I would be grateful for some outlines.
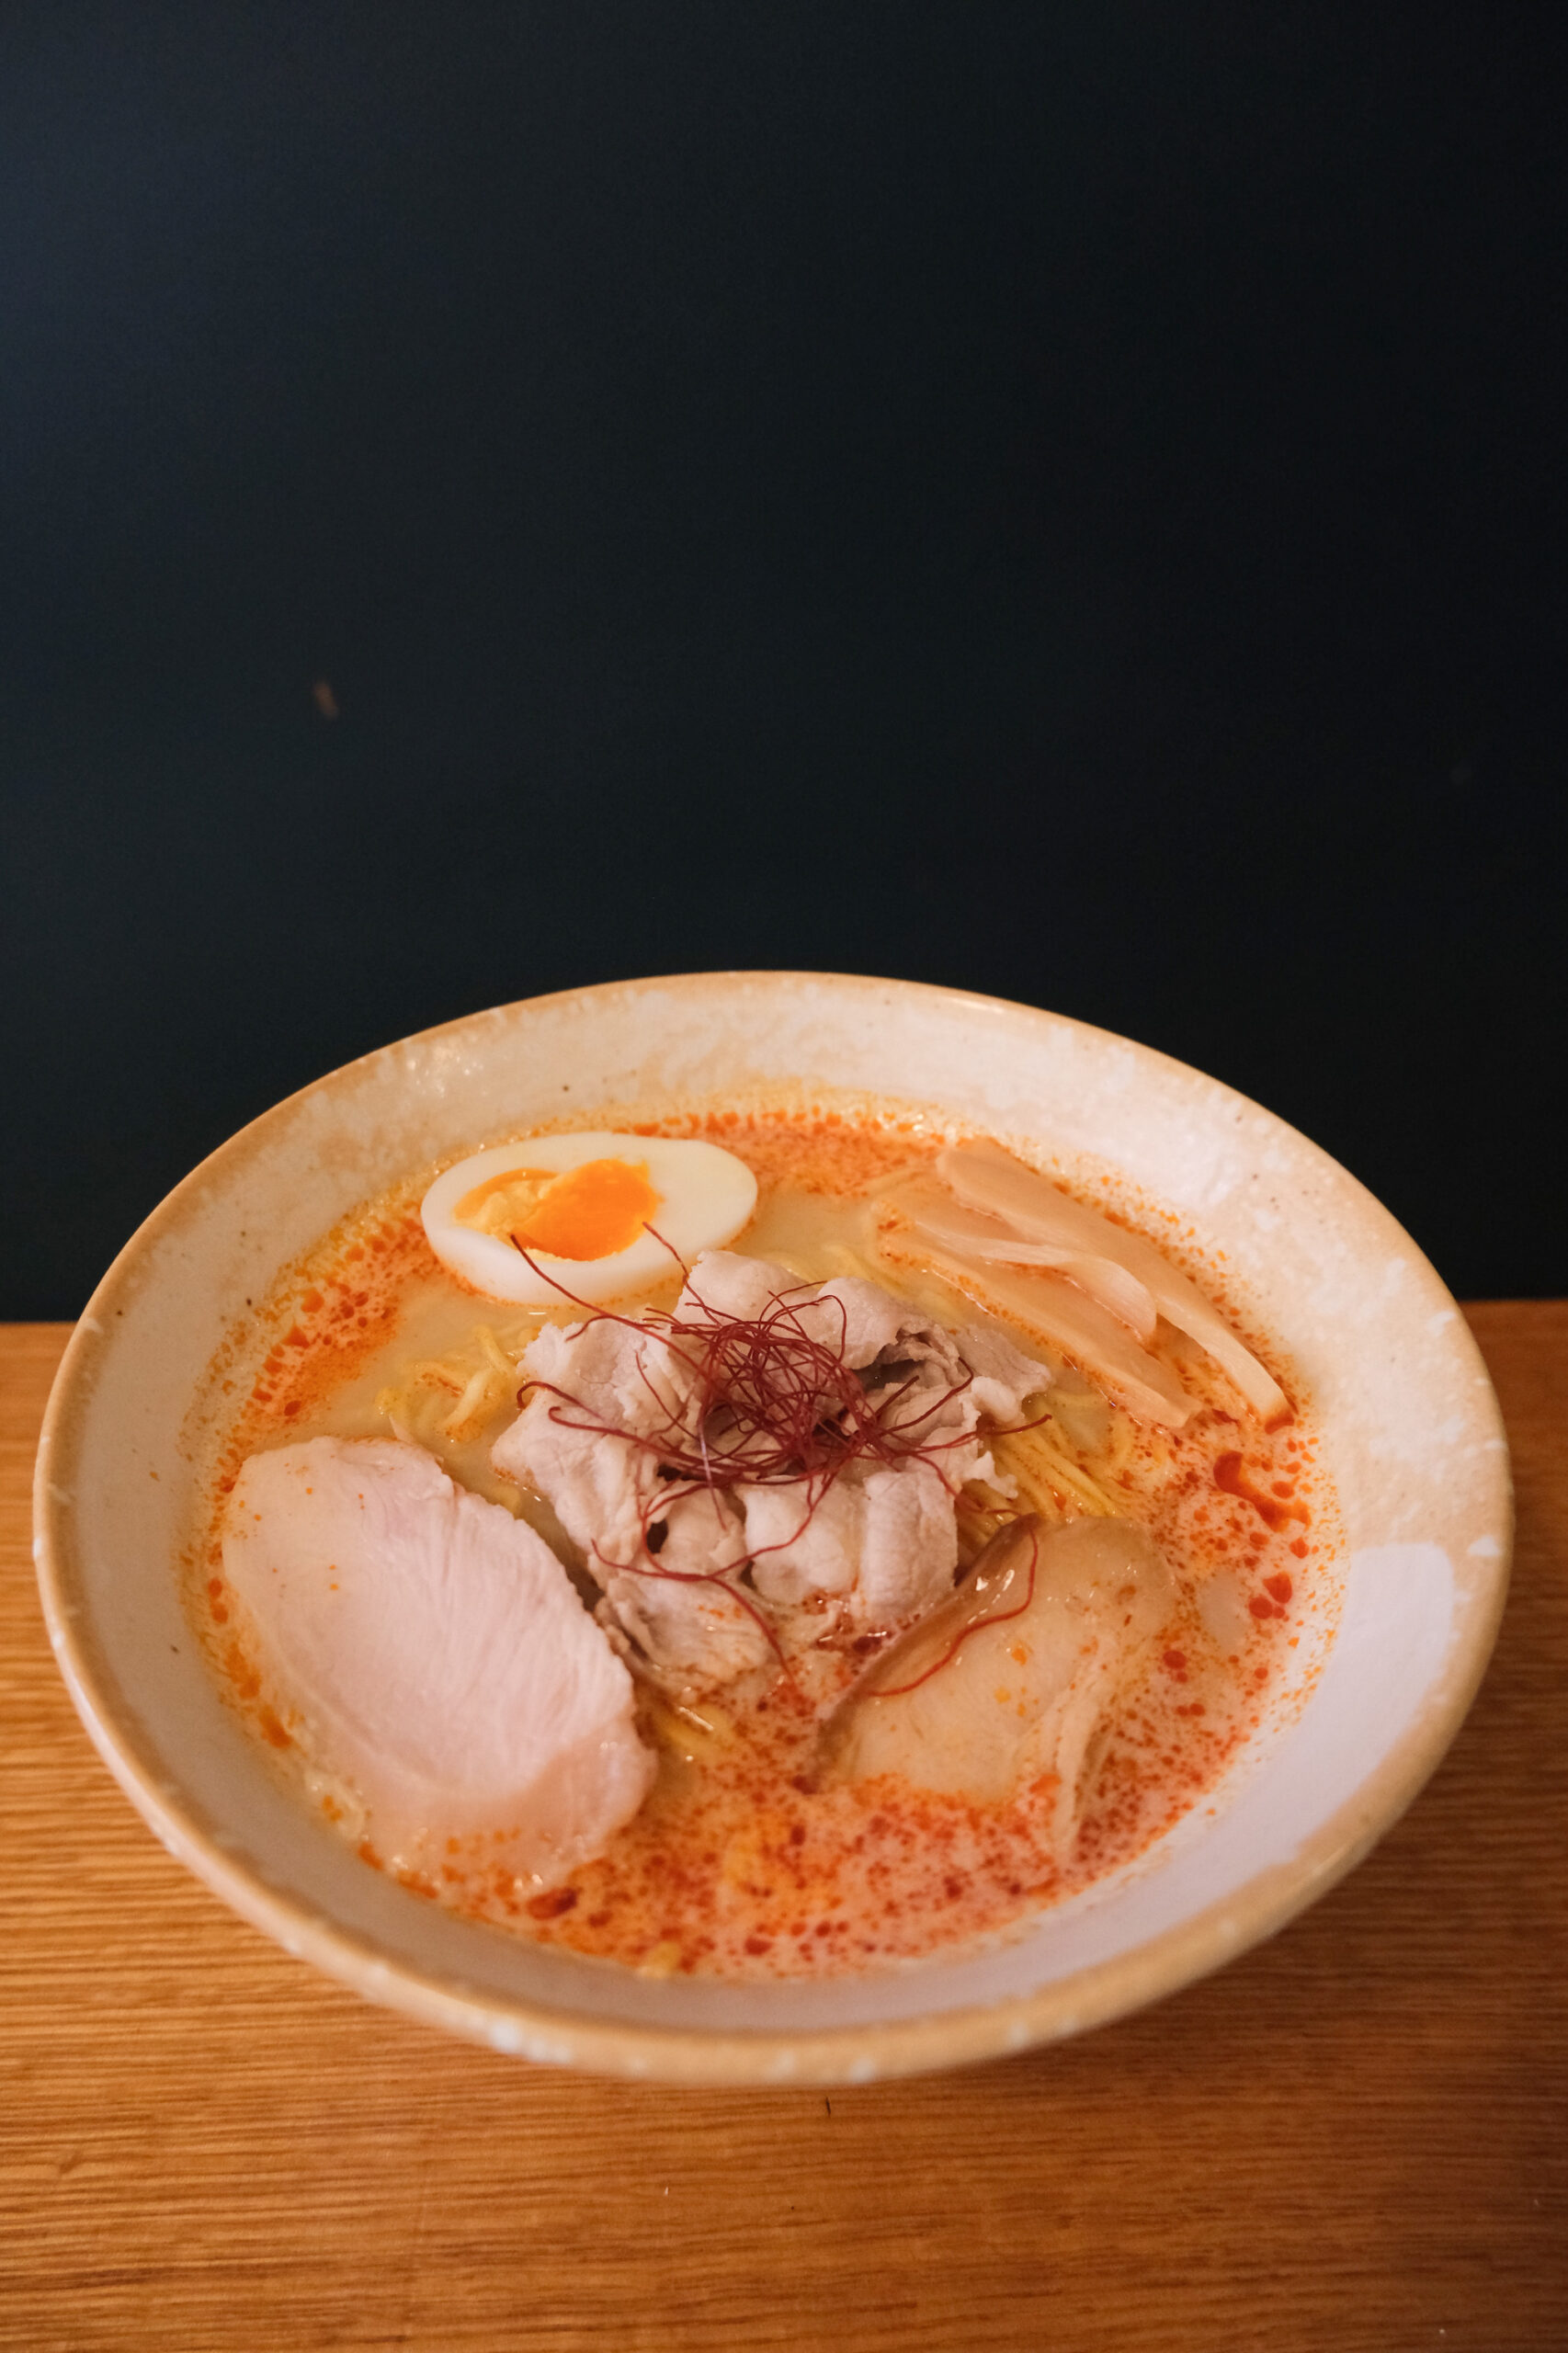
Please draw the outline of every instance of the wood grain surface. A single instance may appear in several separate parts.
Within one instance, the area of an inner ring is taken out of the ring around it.
[[[730,2353],[730,2348],[1063,2348],[1065,2353],[1547,2353],[1568,2345],[1568,1447],[1564,1446],[1568,1304],[1471,1309],[1511,1428],[1520,1511],[1515,1584],[1498,1654],[1474,1710],[1435,1781],[1366,1864],[1275,1940],[1157,2008],[1075,2042],[967,2073],[843,2092],[674,2092],[532,2070],[377,2011],[297,1965],[224,1910],[162,1851],[98,1765],[54,1672],[32,1585],[28,1496],[33,1440],[63,1328],[0,1331],[0,2345],[53,2348],[541,2347],[555,2353]]]

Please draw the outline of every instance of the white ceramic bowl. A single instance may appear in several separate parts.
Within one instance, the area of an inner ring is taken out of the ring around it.
[[[1511,1506],[1505,1440],[1487,1375],[1455,1304],[1413,1243],[1358,1183],[1301,1136],[1225,1087],[1154,1052],[1046,1012],[923,985],[810,974],[740,972],[655,980],[555,995],[484,1013],[392,1046],[325,1077],[255,1122],[192,1173],[135,1235],[100,1286],[71,1342],[51,1402],[37,1468],[37,1553],[51,1641],[78,1709],[106,1761],[166,1846],[245,1917],[336,1978],[420,2018],[535,2060],[690,2082],[854,2082],[1012,2052],[1111,2018],[1177,1987],[1277,1928],[1361,1858],[1430,1775],[1465,1712],[1491,1651],[1506,1585]],[[1040,1140],[1065,1162],[1109,1163],[1225,1253],[1233,1295],[1283,1343],[1312,1393],[1347,1533],[1344,1616],[1311,1695],[1248,1749],[1213,1813],[1198,1810],[1144,1859],[985,1952],[835,1983],[762,1985],[645,1978],[456,1920],[368,1868],[278,1783],[210,1681],[182,1615],[173,1563],[195,1511],[197,1474],[178,1438],[205,1370],[235,1317],[344,1211],[438,1155],[568,1115],[602,1126],[622,1106],[785,1084],[924,1103],[1004,1137]]]

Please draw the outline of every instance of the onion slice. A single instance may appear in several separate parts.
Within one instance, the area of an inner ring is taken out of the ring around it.
[[[1022,1237],[1014,1227],[959,1202],[948,1188],[926,1178],[917,1178],[889,1194],[886,1199],[909,1217],[917,1233],[973,1260],[1048,1269],[1063,1274],[1119,1319],[1144,1345],[1154,1336],[1158,1310],[1146,1284],[1115,1259],[1062,1241]]]
[[[1005,1221],[1028,1241],[1110,1257],[1146,1286],[1160,1313],[1201,1347],[1232,1380],[1256,1415],[1266,1422],[1290,1410],[1286,1394],[1196,1286],[1171,1265],[1155,1246],[1071,1199],[1048,1179],[993,1144],[977,1142],[948,1147],[937,1156],[937,1171],[965,1207]]]
[[[1062,1274],[988,1265],[983,1267],[922,1244],[918,1262],[983,1309],[1022,1324],[1072,1358],[1140,1421],[1174,1428],[1182,1427],[1195,1409],[1196,1401],[1188,1396],[1169,1369],[1138,1344],[1123,1324]],[[887,1237],[881,1245],[885,1256],[897,1258],[896,1237]]]

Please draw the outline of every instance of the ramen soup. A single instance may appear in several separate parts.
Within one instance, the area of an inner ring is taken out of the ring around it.
[[[1215,1789],[1243,1744],[1309,1682],[1335,1613],[1334,1514],[1306,1400],[1267,1338],[1240,1330],[1194,1234],[1109,1179],[1073,1188],[987,1140],[895,1111],[706,1109],[612,1131],[544,1133],[422,1173],[359,1210],[292,1268],[212,1371],[224,1418],[191,1604],[224,1688],[302,1795],[373,1866],[461,1915],[646,1972],[765,1977],[867,1971],[994,1936],[1134,1859]]]

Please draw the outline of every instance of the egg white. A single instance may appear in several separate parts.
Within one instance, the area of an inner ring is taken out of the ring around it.
[[[597,1302],[616,1298],[676,1271],[666,1243],[688,1265],[702,1249],[720,1247],[738,1234],[754,1212],[757,1191],[756,1176],[736,1155],[704,1142],[597,1131],[541,1137],[494,1147],[464,1158],[441,1173],[424,1196],[420,1214],[433,1251],[452,1274],[488,1298],[528,1305],[562,1304],[562,1292]],[[650,1182],[662,1199],[652,1219],[664,1241],[644,1231],[629,1248],[597,1259],[573,1259],[534,1252],[538,1273],[507,1240],[457,1223],[454,1209],[477,1185],[510,1171],[544,1170],[559,1173],[600,1158],[645,1164]]]

